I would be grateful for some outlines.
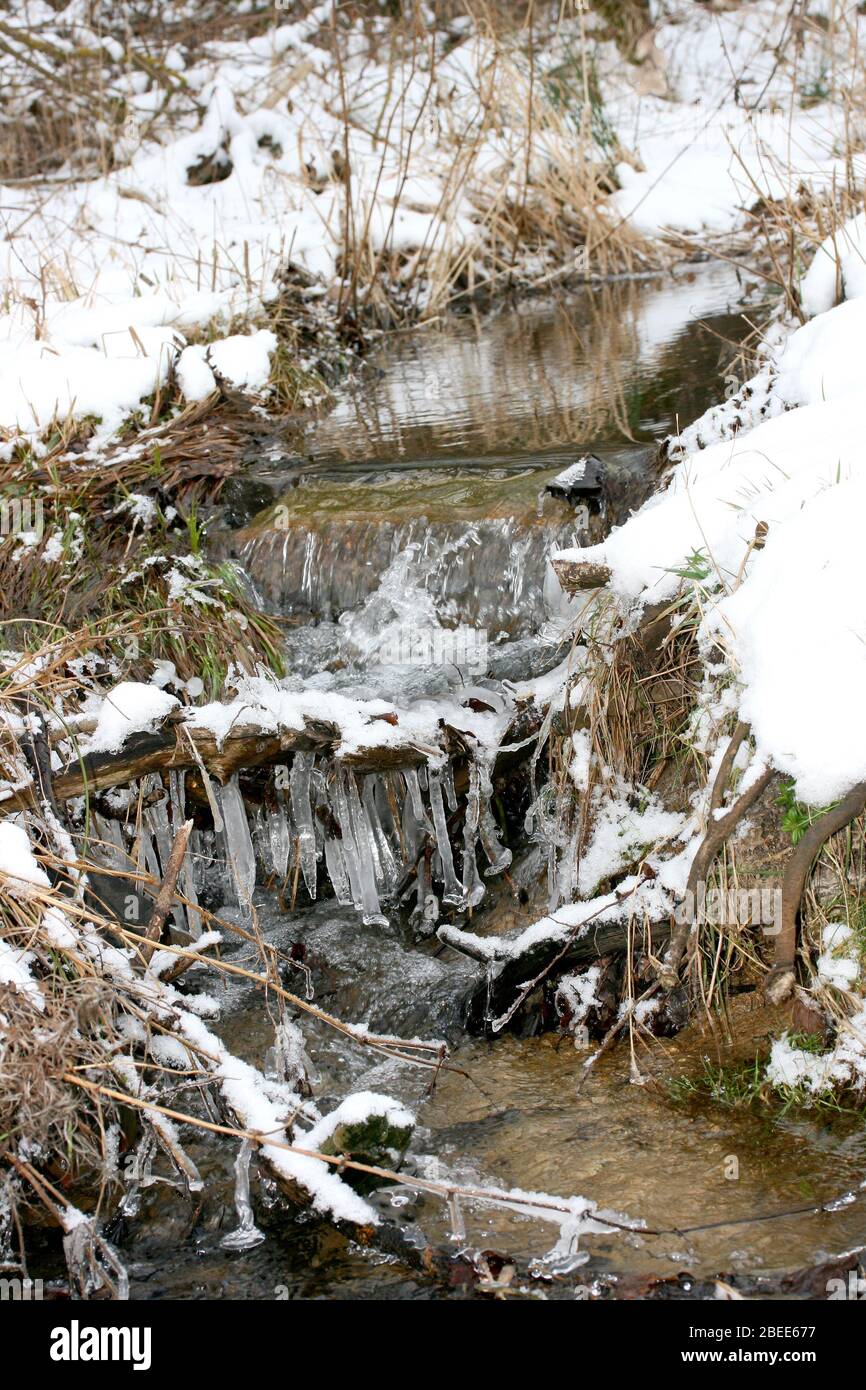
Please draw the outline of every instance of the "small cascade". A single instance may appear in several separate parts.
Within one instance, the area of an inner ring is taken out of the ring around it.
[[[258,529],[240,534],[236,556],[263,599],[277,612],[333,622],[353,613],[378,593],[382,577],[408,552],[412,553],[415,584],[435,609],[439,621],[487,629],[492,636],[522,637],[535,633],[549,615],[545,581],[550,551],[588,542],[564,507],[558,519],[540,520],[534,515],[485,518],[479,520],[427,522],[423,517],[399,523],[382,519],[353,521],[349,546],[344,528],[329,523],[314,531],[299,520],[282,529]]]

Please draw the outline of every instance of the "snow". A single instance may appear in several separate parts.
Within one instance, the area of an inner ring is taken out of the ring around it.
[[[766,1074],[767,1080],[776,1087],[802,1087],[808,1093],[817,1096],[837,1088],[849,1087],[860,1093],[866,1086],[866,1004],[862,1004],[857,1012],[840,1023],[835,1045],[827,1053],[816,1053],[797,1048],[792,1043],[787,1033],[773,1042]]]
[[[0,824],[0,874],[2,878],[2,890],[17,897],[24,898],[30,896],[34,887],[46,889],[50,887],[48,876],[34,858],[30,839],[24,826],[5,818]]]
[[[866,294],[866,214],[861,213],[825,238],[816,252],[801,285],[802,306],[808,315],[813,316],[831,309],[839,299],[856,299]]]
[[[254,726],[261,733],[300,732],[307,720],[333,725],[338,740],[335,754],[344,757],[371,748],[392,747],[421,744],[435,752],[438,742],[437,710],[432,703],[416,710],[402,710],[398,713],[390,703],[380,700],[355,700],[335,692],[287,689],[269,677],[259,676],[240,679],[236,700],[228,703],[215,702],[190,711],[187,718],[191,727],[208,729],[221,744],[233,728]]]
[[[470,22],[437,22],[433,70],[424,51],[392,60],[360,22],[344,33],[348,59],[339,74],[329,51],[330,5],[320,5],[296,23],[280,24],[247,41],[209,41],[192,67],[179,44],[162,54],[165,67],[182,77],[189,99],[162,112],[163,91],[122,61],[107,81],[106,96],[128,109],[130,133],[118,139],[111,173],[0,188],[0,271],[9,290],[0,319],[0,427],[32,436],[44,433],[55,419],[90,417],[104,441],[174,372],[185,400],[204,400],[222,379],[239,389],[263,390],[274,340],[270,328],[238,333],[238,323],[260,324],[280,292],[280,274],[289,260],[312,277],[316,294],[337,291],[347,199],[385,278],[396,255],[406,256],[406,271],[396,267],[394,289],[406,291],[418,260],[428,271],[411,288],[422,308],[442,263],[486,257],[485,212],[504,196],[521,203],[527,175],[535,186],[575,157],[571,113],[536,115],[530,160],[526,156],[526,98],[531,86],[541,100],[544,77],[573,59],[581,24],[570,17],[538,41],[534,72],[518,44],[499,48]],[[625,65],[612,42],[596,45],[604,119],[619,147],[618,189],[603,206],[609,220],[657,237],[672,230],[717,238],[742,230],[749,207],[760,197],[778,198],[844,184],[849,171],[839,153],[847,119],[843,104],[821,99],[805,109],[793,90],[819,89],[830,58],[837,87],[856,74],[856,55],[812,25],[804,27],[795,72],[778,57],[790,16],[787,2],[762,0],[731,13],[671,0],[656,12],[653,44],[643,68]],[[809,312],[828,308],[835,299],[837,249],[844,294],[854,296],[863,277],[862,216],[846,233],[829,238],[803,284]],[[88,28],[78,6],[62,13],[70,43],[118,45]],[[351,181],[342,180],[333,152],[345,159],[347,141]],[[198,181],[208,163],[222,178]]]
[[[615,168],[621,187],[609,200],[609,214],[654,237],[671,231],[707,240],[732,235],[743,228],[747,211],[761,199],[796,198],[800,185],[821,189],[846,183],[845,167],[837,152],[844,147],[844,117],[841,105],[823,99],[808,108],[794,97],[795,82],[800,93],[820,84],[829,49],[839,84],[857,77],[856,50],[847,52],[841,41],[810,31],[798,53],[799,71],[795,72],[784,62],[790,7],[775,0],[760,0],[720,14],[714,6],[667,4],[653,39],[664,90],[640,92],[633,80],[624,79],[614,54],[599,74],[607,114],[630,157]]]
[[[611,588],[627,608],[670,599],[685,587],[679,571],[695,551],[703,555],[708,576],[702,583],[701,640],[721,642],[738,681],[740,717],[751,723],[760,758],[793,778],[799,800],[817,806],[829,804],[866,778],[866,729],[861,718],[859,693],[866,677],[866,615],[861,604],[862,518],[866,504],[866,465],[861,404],[866,378],[862,344],[866,327],[866,295],[836,305],[777,341],[770,354],[765,388],[756,382],[755,399],[770,397],[769,419],[742,419],[738,432],[700,449],[692,429],[681,437],[682,450],[664,488],[601,545],[560,553],[571,558],[592,558],[611,567]],[[763,548],[749,550],[759,522],[769,528]],[[793,613],[799,640],[791,638]]]
[[[193,1045],[215,1059],[215,1073],[219,1079],[223,1095],[242,1125],[249,1130],[272,1140],[261,1143],[261,1150],[274,1170],[291,1183],[298,1183],[308,1191],[315,1209],[334,1218],[367,1226],[379,1224],[380,1219],[372,1207],[343,1182],[330,1166],[318,1159],[292,1152],[285,1137],[285,1123],[278,1108],[267,1094],[265,1079],[256,1069],[229,1053],[218,1037],[190,1013],[182,1010],[177,1017],[180,1030]]]
[[[860,966],[856,942],[853,931],[846,923],[830,923],[824,928],[822,940],[823,950],[817,959],[816,964],[820,979],[842,991],[849,991],[859,978]]]
[[[179,356],[176,367],[176,378],[186,401],[198,401],[206,398],[217,389],[216,379],[206,357],[206,349],[200,345],[192,345],[184,348]]]
[[[44,1011],[45,1001],[41,991],[31,975],[30,967],[35,959],[34,953],[22,949],[4,940],[0,940],[0,987],[10,987],[25,996],[40,1012]]]
[[[96,728],[90,737],[82,741],[83,750],[88,753],[102,752],[107,753],[119,751],[130,734],[153,731],[180,704],[176,698],[152,685],[132,681],[120,683],[106,695],[100,706]]]
[[[389,1126],[410,1131],[415,1125],[415,1116],[403,1106],[388,1096],[368,1091],[361,1091],[348,1096],[332,1111],[311,1128],[301,1141],[304,1148],[320,1149],[340,1125],[359,1125],[371,1118],[383,1117]]]
[[[261,389],[267,384],[270,367],[270,355],[278,345],[276,335],[267,329],[251,334],[238,334],[219,340],[212,345],[208,354],[210,365],[219,376],[238,388]]]

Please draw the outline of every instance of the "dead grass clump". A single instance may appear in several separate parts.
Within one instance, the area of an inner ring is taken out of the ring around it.
[[[44,1005],[38,1008],[15,988],[0,985],[0,1161],[9,1153],[38,1159],[51,1154],[50,1171],[53,1181],[62,1183],[88,1173],[101,1173],[106,1157],[101,1129],[111,1117],[107,1114],[97,1115],[89,1099],[76,1094],[66,1079],[69,1073],[95,1064],[111,1043],[111,991],[95,980],[70,979],[44,955],[41,962],[49,984]],[[8,927],[8,917],[0,932],[0,940],[13,951],[24,950],[20,933]],[[29,937],[39,954],[46,944]]]
[[[0,643],[10,649],[37,651],[58,642],[76,650],[90,643],[121,677],[149,673],[155,660],[172,660],[183,680],[200,677],[209,696],[218,695],[230,664],[251,672],[258,661],[281,674],[281,629],[259,607],[232,564],[211,562],[205,553],[203,520],[226,480],[240,470],[254,421],[249,408],[210,400],[193,405],[98,454],[71,451],[67,434],[38,459],[20,447],[0,469],[6,495],[19,494],[40,525],[31,531],[14,528],[0,539],[0,578],[7,617],[0,625]]]

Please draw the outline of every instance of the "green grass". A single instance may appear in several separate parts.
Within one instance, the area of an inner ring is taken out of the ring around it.
[[[795,785],[792,781],[783,785],[777,800],[783,812],[781,824],[783,830],[791,836],[792,844],[796,845],[802,838],[813,823],[835,807],[839,802],[820,807],[811,807],[797,800],[795,794]]]
[[[804,1086],[781,1087],[772,1085],[766,1078],[767,1054],[762,1050],[749,1060],[725,1065],[713,1063],[709,1057],[703,1057],[701,1071],[694,1075],[685,1075],[669,1079],[665,1085],[669,1098],[677,1104],[710,1103],[737,1109],[744,1109],[759,1105],[771,1108],[778,1119],[795,1110],[814,1110],[866,1119],[866,1103],[846,1104],[844,1094],[826,1093],[817,1095]],[[821,1041],[812,1034],[791,1034],[788,1039],[793,1047],[817,1055],[825,1050]]]

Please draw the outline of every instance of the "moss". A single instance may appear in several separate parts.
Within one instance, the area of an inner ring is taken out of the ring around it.
[[[412,1135],[412,1127],[393,1124],[384,1115],[369,1115],[365,1120],[355,1123],[338,1124],[331,1136],[321,1144],[321,1153],[343,1156],[368,1165],[393,1169],[399,1167]],[[362,1193],[369,1192],[388,1183],[373,1175],[348,1170],[341,1176],[356,1190]]]

